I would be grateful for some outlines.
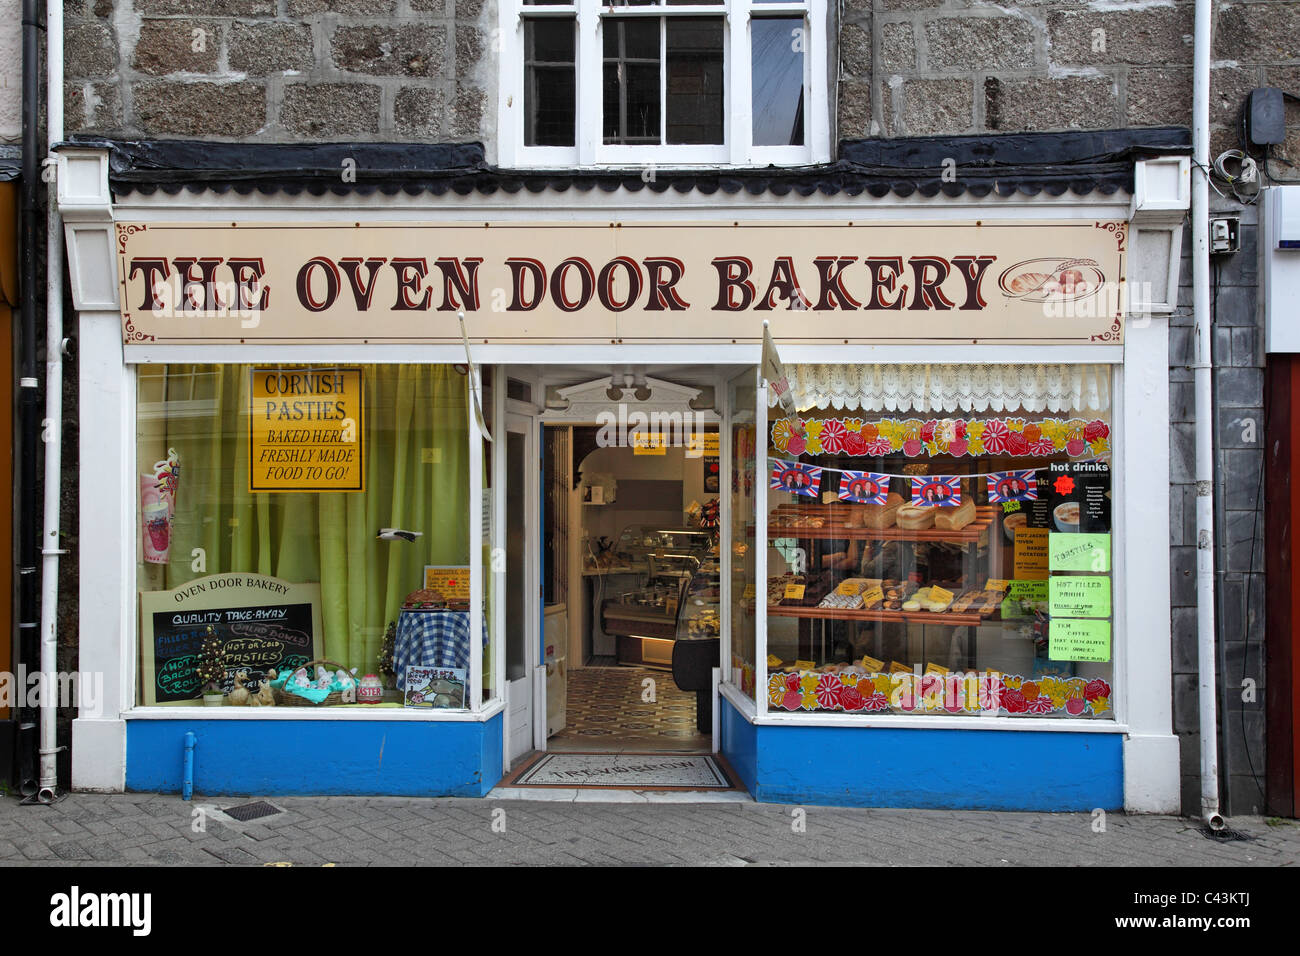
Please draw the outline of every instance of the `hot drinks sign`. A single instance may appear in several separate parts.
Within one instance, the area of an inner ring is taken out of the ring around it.
[[[757,342],[766,318],[778,339],[825,344],[885,342],[960,343],[984,342],[1115,343],[1122,341],[1127,224],[1120,220],[1058,223],[883,224],[877,223],[683,223],[322,225],[118,223],[124,337],[127,344],[278,342],[361,343],[458,343],[461,310],[474,342],[507,343]]]

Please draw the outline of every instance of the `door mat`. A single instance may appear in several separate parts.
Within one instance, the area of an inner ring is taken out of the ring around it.
[[[554,753],[544,755],[508,784],[515,787],[614,788],[642,790],[665,789],[701,790],[734,790],[734,785],[718,761],[710,755],[619,753]]]

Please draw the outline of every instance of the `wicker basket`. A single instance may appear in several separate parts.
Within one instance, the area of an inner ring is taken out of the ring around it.
[[[292,694],[273,686],[272,691],[277,706],[292,706],[319,707],[335,705],[342,703],[343,691],[335,691],[330,693],[320,702],[316,703],[304,697]],[[347,673],[352,673],[349,669],[338,663],[327,659],[318,659],[307,662],[304,666],[312,674],[316,665],[324,665],[332,673],[340,669]],[[355,678],[358,688],[360,681]],[[299,668],[293,668],[291,673]]]

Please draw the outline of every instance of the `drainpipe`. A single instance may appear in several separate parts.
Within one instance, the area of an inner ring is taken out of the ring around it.
[[[1192,245],[1195,339],[1194,377],[1196,418],[1195,455],[1197,550],[1197,621],[1199,664],[1199,703],[1201,811],[1205,823],[1216,832],[1226,825],[1220,813],[1218,777],[1218,732],[1216,702],[1216,655],[1214,549],[1212,340],[1213,336],[1210,297],[1209,226],[1210,212],[1208,203],[1210,56],[1212,36],[1212,0],[1195,0],[1192,203]]]
[[[37,288],[38,194],[41,172],[37,144],[38,132],[40,59],[36,0],[23,0],[21,17],[23,35],[22,122],[21,308],[19,404],[20,408],[19,535],[18,564],[19,619],[17,663],[29,668],[37,662],[38,610],[36,584],[36,551],[38,536],[35,520],[37,485],[37,444],[39,428],[36,328]],[[24,698],[16,713],[20,730],[16,774],[20,795],[31,798],[37,789],[35,750],[36,715]]]
[[[58,211],[56,177],[52,177],[47,189],[47,257],[46,430],[44,482],[44,525],[41,550],[42,555],[41,638],[40,659],[42,678],[40,701],[40,773],[37,799],[44,804],[57,799],[57,616],[60,537],[61,449],[62,425],[62,359],[65,346],[62,324],[63,284],[62,228]],[[63,139],[63,37],[62,0],[47,0],[46,22],[47,60],[47,162],[53,162],[55,145]]]

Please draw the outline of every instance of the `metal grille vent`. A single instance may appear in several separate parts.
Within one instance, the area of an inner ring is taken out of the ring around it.
[[[239,821],[244,822],[282,813],[280,809],[264,801],[260,801],[222,810],[228,816]]]

